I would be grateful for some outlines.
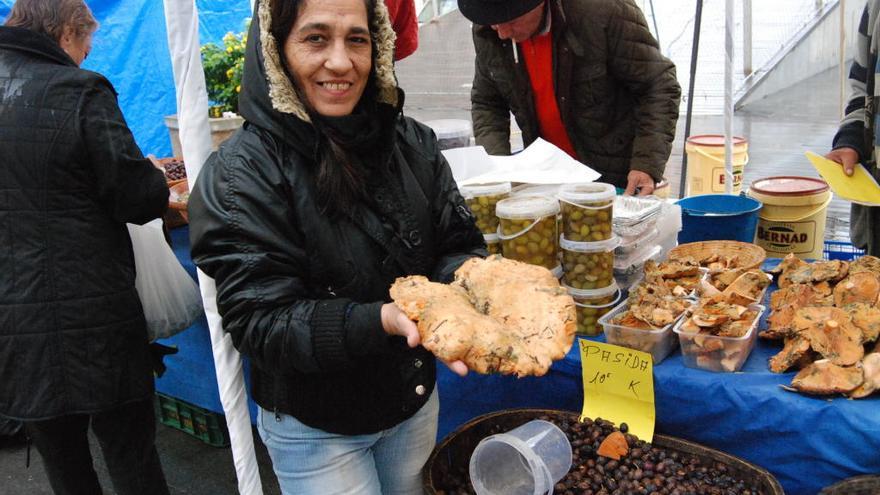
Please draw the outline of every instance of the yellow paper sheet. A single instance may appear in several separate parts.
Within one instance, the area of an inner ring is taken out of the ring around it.
[[[811,152],[806,152],[807,157],[822,177],[829,185],[835,194],[845,200],[871,206],[880,206],[880,187],[868,171],[861,164],[857,164],[852,176],[847,176],[840,164]]]
[[[630,432],[645,441],[652,442],[655,423],[655,412],[652,359],[650,354],[626,348],[579,338],[579,343],[582,366],[584,394],[584,403],[582,416],[594,419],[598,417],[612,421],[616,424],[627,423]]]

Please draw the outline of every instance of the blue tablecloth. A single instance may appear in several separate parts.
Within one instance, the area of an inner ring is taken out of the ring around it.
[[[789,384],[794,373],[778,375],[767,371],[767,360],[781,348],[760,339],[740,374],[715,373],[684,367],[678,349],[654,368],[657,432],[687,439],[736,455],[767,469],[779,479],[788,494],[816,494],[821,488],[848,477],[863,474],[880,473],[880,396],[855,401],[842,398],[814,398],[783,390],[780,385]],[[580,359],[576,344],[565,359],[556,363],[543,378],[519,378],[470,374],[465,379],[455,375],[442,365],[437,368],[441,403],[438,438],[442,438],[457,427],[478,415],[507,408],[536,407],[580,411],[583,399]],[[179,346],[180,353],[167,359],[168,373],[156,383],[159,391],[217,412],[221,412],[207,327],[203,320],[191,328],[164,342]],[[196,273],[188,253],[188,228],[172,230],[175,253],[191,274]]]
[[[685,367],[678,349],[654,368],[657,432],[690,440],[743,458],[766,469],[776,476],[788,494],[814,494],[824,487],[851,476],[880,473],[880,396],[853,401],[843,397],[819,398],[786,391],[779,386],[789,384],[795,373],[775,374],[768,370],[768,359],[781,350],[781,345],[759,340],[740,373],[716,373]],[[540,378],[522,378],[471,374],[462,379],[441,365],[438,370],[441,403],[439,437],[444,437],[461,424],[481,414],[508,408],[533,407],[581,411],[583,402],[581,366],[578,346],[574,345],[564,360],[555,363],[548,374]]]

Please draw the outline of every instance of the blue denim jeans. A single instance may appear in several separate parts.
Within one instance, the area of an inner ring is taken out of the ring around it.
[[[392,428],[373,434],[351,436],[330,433],[304,425],[292,416],[281,414],[279,422],[273,412],[260,408],[257,421],[259,433],[268,450],[282,493],[286,495],[336,494],[345,495],[414,495],[423,493],[421,477],[421,470],[434,447],[437,430],[439,403],[436,387],[431,398],[414,416]]]

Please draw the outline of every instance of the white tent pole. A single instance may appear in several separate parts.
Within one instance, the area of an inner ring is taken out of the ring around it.
[[[195,182],[202,165],[211,153],[212,145],[208,117],[208,102],[203,69],[201,61],[197,12],[194,0],[164,0],[165,17],[169,49],[175,82],[180,140],[190,188]],[[223,332],[215,301],[216,291],[214,281],[199,270],[199,283],[209,328],[221,402],[224,409],[239,486],[239,492],[244,495],[263,495],[254,448],[253,438],[240,356],[233,346],[229,335]]]
[[[839,29],[840,33],[839,40],[839,94],[840,116],[842,120],[845,116],[846,107],[847,85],[848,81],[846,69],[846,0],[840,0],[838,7],[840,11],[839,22]]]
[[[725,0],[725,61],[724,100],[724,124],[725,158],[725,194],[733,194],[733,169],[732,165],[733,145],[733,115],[734,111],[733,98],[733,68],[734,46],[733,38],[734,30],[734,0]]]
[[[743,0],[743,72],[746,77],[748,77],[753,73],[752,60],[753,33],[752,12],[752,0]]]

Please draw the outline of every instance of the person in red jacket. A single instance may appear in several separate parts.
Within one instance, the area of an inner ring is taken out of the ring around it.
[[[389,13],[393,29],[397,36],[395,44],[395,51],[394,60],[397,61],[404,59],[415,52],[418,46],[418,19],[415,7],[414,0],[384,0]]]

